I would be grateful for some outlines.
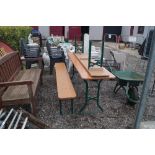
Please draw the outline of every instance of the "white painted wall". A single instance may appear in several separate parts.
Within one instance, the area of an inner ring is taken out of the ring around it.
[[[130,34],[130,26],[122,26],[122,30],[121,35],[123,41],[126,42],[128,41],[128,38]]]
[[[142,34],[138,34],[138,26],[134,26],[133,36],[137,37],[137,41],[136,42],[140,44],[142,44],[147,35],[149,31],[150,30],[154,28],[151,26],[145,26],[144,31],[144,33]],[[124,42],[128,41],[128,37],[130,36],[130,26],[123,26],[122,29],[121,36],[123,41],[126,41]]]
[[[90,40],[102,40],[103,30],[103,26],[90,26],[89,29],[89,34]]]
[[[49,36],[50,35],[49,32],[49,26],[39,26],[39,30],[43,37],[45,37],[45,38]]]

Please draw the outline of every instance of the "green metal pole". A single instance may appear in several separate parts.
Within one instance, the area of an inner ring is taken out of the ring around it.
[[[142,94],[141,95],[140,102],[138,107],[137,112],[135,123],[135,127],[134,125],[135,128],[140,128],[140,124],[144,113],[146,103],[149,89],[151,78],[154,68],[155,62],[155,27],[154,29],[153,36],[151,44],[149,59],[148,66],[147,64],[147,69],[145,75],[145,80],[143,86]]]
[[[83,35],[82,47],[82,53],[84,53],[84,37]]]
[[[102,40],[101,55],[100,63],[100,67],[102,67],[103,63],[104,50],[104,40]]]
[[[88,62],[88,69],[89,69],[91,62],[91,47],[92,43],[93,42],[89,41],[89,49]]]
[[[103,113],[103,110],[101,106],[100,107],[99,102],[100,90],[100,85],[102,81],[103,80],[99,80],[97,83],[97,105]]]

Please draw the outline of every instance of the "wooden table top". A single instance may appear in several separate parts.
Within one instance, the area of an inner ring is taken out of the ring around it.
[[[104,69],[105,77],[104,75],[102,76],[91,76],[91,75],[87,67],[85,67],[89,65],[87,65],[88,63],[88,55],[84,54],[77,54],[70,52],[68,52],[68,56],[70,60],[71,60],[74,65],[74,66],[80,75],[81,78],[85,80],[111,80],[115,79],[115,77],[112,73],[107,70],[108,69],[102,68]]]

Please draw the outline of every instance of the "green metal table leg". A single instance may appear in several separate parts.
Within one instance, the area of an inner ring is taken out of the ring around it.
[[[97,105],[102,112],[103,112],[103,110],[101,106],[99,105],[99,101],[100,89],[100,85],[102,81],[101,79],[99,82],[98,80],[97,87],[98,87],[97,90]]]
[[[88,102],[88,82],[85,80],[84,79],[85,85],[86,86],[85,89],[86,89],[85,94],[85,102],[84,106],[80,109],[80,113],[84,110]]]
[[[80,109],[80,113],[84,110],[88,103],[88,101],[92,100],[96,100],[96,103],[100,110],[103,111],[102,107],[99,105],[99,101],[100,89],[100,85],[102,81],[103,80],[96,81],[97,83],[97,95],[94,97],[92,97],[88,96],[89,86],[88,87],[88,83],[85,79],[84,81],[86,85],[86,86],[85,90],[86,88],[85,93],[85,102],[84,106]]]

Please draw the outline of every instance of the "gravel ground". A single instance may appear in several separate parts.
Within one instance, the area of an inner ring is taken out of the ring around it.
[[[131,106],[127,104],[125,95],[122,89],[117,94],[113,94],[113,89],[115,85],[116,81],[103,81],[101,85],[100,98],[100,104],[103,109],[102,113],[94,101],[90,101],[89,105],[86,108],[81,114],[78,113],[80,109],[84,103],[84,83],[76,72],[73,82],[75,88],[78,96],[74,101],[74,114],[70,114],[70,102],[68,101],[64,102],[63,107],[63,113],[62,117],[59,113],[59,104],[57,94],[55,74],[51,75],[49,74],[49,70],[50,69],[46,68],[43,75],[43,84],[40,88],[38,94],[37,113],[37,117],[41,120],[45,122],[50,128],[54,128],[58,129],[60,128],[64,129],[71,128],[69,129],[84,128],[94,128],[101,129],[99,128],[108,129],[128,129],[133,128],[134,122],[135,122],[136,110],[137,105]],[[154,96],[148,98],[148,101],[143,120],[155,120],[155,109]],[[128,64],[132,64],[129,66],[135,68],[136,65],[136,70],[144,74],[144,70],[143,68],[143,62],[137,64],[139,60],[135,57],[130,55],[128,57]],[[95,94],[94,83],[90,83],[91,90],[90,93]],[[140,90],[143,88],[140,86]]]

